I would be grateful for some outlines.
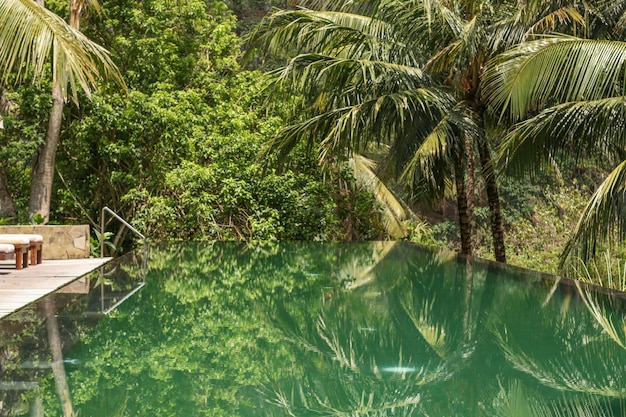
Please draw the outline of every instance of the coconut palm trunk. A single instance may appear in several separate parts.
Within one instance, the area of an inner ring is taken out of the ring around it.
[[[33,167],[31,182],[31,188],[29,204],[29,218],[31,219],[38,213],[46,223],[49,219],[50,207],[56,155],[56,151],[60,135],[64,105],[64,100],[59,85],[55,84],[53,88],[52,97],[52,106],[43,148],[40,151]]]
[[[28,217],[32,220],[37,213],[43,218],[43,222],[47,223],[49,219],[57,148],[60,137],[63,118],[63,112],[65,104],[65,99],[62,93],[61,87],[56,81],[53,85],[52,96],[52,106],[45,138],[45,142],[37,157],[32,173]],[[83,0],[70,0],[70,26],[78,30],[80,26],[80,15],[83,5]],[[43,6],[43,0],[40,4]]]
[[[467,255],[472,255],[471,234],[471,224],[468,209],[467,195],[466,192],[464,171],[462,161],[457,160],[454,165],[455,172],[456,194],[457,200],[458,220],[460,229],[461,241],[461,253]]]
[[[492,234],[494,250],[494,254],[496,261],[506,263],[506,252],[504,240],[504,229],[503,220],[501,212],[498,188],[495,176],[493,169],[493,165],[490,150],[486,142],[486,138],[482,138],[479,142],[478,146],[483,177],[485,181],[485,185],[490,211],[490,222]]]

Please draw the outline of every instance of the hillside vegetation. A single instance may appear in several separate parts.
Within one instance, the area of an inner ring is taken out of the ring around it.
[[[282,73],[295,84],[279,83],[265,71],[282,66],[290,59],[276,51],[266,54],[257,53],[255,41],[265,36],[260,22],[279,8],[289,11],[305,4],[275,0],[223,1],[194,0],[174,4],[168,0],[133,1],[104,0],[101,15],[90,9],[82,16],[81,31],[110,52],[128,90],[103,79],[97,91],[65,106],[52,193],[50,223],[89,223],[96,229],[101,209],[107,205],[155,240],[348,240],[405,239],[494,259],[493,196],[489,189],[497,183],[507,262],[555,274],[559,269],[559,257],[573,233],[588,200],[610,171],[590,151],[583,155],[569,155],[533,175],[498,170],[491,177],[484,150],[497,157],[497,138],[475,132],[488,131],[495,122],[486,111],[478,86],[469,86],[461,71],[446,73],[462,59],[451,55],[439,62],[438,70],[420,80],[425,89],[465,88],[433,100],[430,117],[423,126],[437,125],[436,113],[453,120],[448,128],[461,142],[447,145],[445,162],[414,162],[410,173],[405,166],[417,147],[386,141],[403,130],[376,124],[368,126],[378,131],[352,131],[368,145],[361,151],[378,165],[372,169],[386,186],[373,192],[350,163],[353,154],[328,148],[316,135],[329,126],[312,125],[304,140],[282,145],[277,142],[285,128],[307,122],[333,93],[326,85],[298,84],[296,73]],[[51,99],[50,68],[46,68],[41,83],[13,82],[5,86],[2,98],[2,126],[0,140],[0,218],[11,223],[38,222],[28,215],[29,191],[35,159],[45,141]],[[572,10],[558,22],[546,23],[546,29],[569,31],[580,23]],[[122,228],[112,239],[120,251],[133,244]],[[431,164],[434,188],[426,190],[425,174],[415,169]],[[47,5],[65,19],[68,15],[68,4],[53,1]],[[390,232],[390,215],[401,212],[394,220],[402,223],[400,236]],[[344,73],[347,83],[334,105],[349,95],[351,74]],[[492,10],[503,13],[517,10],[511,1]],[[433,63],[415,52],[414,65]],[[310,2],[309,7],[332,7],[332,2]],[[468,190],[465,207],[459,199],[461,186]],[[302,45],[284,45],[287,55]],[[250,54],[245,64],[242,60],[242,49]],[[385,153],[403,147],[397,156]],[[500,53],[505,47],[499,46],[489,53]],[[621,250],[614,248],[612,255],[619,256]],[[363,6],[362,13],[374,13]],[[377,111],[390,111],[382,105]]]

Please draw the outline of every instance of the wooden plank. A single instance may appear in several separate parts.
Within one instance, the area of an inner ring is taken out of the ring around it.
[[[57,260],[45,260],[42,264],[30,266],[20,270],[15,270],[15,264],[9,261],[0,261],[0,318],[5,316],[41,298],[94,271],[112,259],[110,258],[89,258],[85,259]]]

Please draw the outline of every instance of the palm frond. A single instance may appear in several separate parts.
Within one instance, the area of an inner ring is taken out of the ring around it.
[[[456,107],[441,118],[413,153],[411,158],[404,166],[400,181],[409,187],[415,195],[432,199],[440,199],[451,185],[444,180],[452,176],[454,171],[453,166],[455,159],[463,158],[459,144],[462,136],[469,135],[472,139],[478,137],[478,129],[471,117],[461,112],[462,108]]]
[[[594,100],[622,95],[624,91],[624,72],[626,60],[626,43],[622,42],[595,40],[585,40],[573,37],[553,36],[524,43],[496,57],[489,65],[484,74],[483,93],[491,111],[503,118],[506,114],[512,120],[518,120],[533,112],[558,103],[585,100]]]
[[[265,18],[259,26],[246,37],[245,41],[253,47],[257,47],[264,51],[279,55],[283,53],[294,54],[316,52],[326,52],[338,56],[342,54],[363,55],[368,54],[375,59],[385,59],[391,56],[404,60],[414,55],[408,50],[405,57],[396,52],[406,50],[401,39],[395,36],[392,26],[386,22],[378,20],[368,16],[344,12],[330,12],[302,9],[298,10],[278,11]]]
[[[488,44],[488,50],[494,52],[509,48],[523,41],[525,41],[528,35],[528,28],[518,22],[518,18],[515,16],[510,16],[506,18],[498,20],[486,28]]]
[[[446,6],[446,2],[436,1],[437,9],[436,9],[440,17],[441,22],[445,23],[447,27],[452,34],[457,37],[461,37],[462,32],[467,31],[467,25],[459,15],[451,8]]]
[[[440,171],[443,170],[449,174],[452,172],[450,162],[453,157],[454,147],[451,143],[454,139],[455,134],[451,125],[449,116],[445,116],[435,127],[425,139],[422,143],[406,166],[399,180],[408,186],[414,194],[419,189],[429,190],[425,193],[431,195],[433,199],[438,199],[442,197],[445,191],[446,185],[443,179],[451,175],[441,175],[444,174]]]
[[[407,219],[409,215],[404,206],[379,178],[375,173],[376,163],[362,155],[356,154],[348,161],[354,173],[357,184],[374,195],[376,199],[383,207],[383,220],[386,231],[394,238],[403,238],[407,236],[408,232],[402,221]]]
[[[345,94],[349,91],[363,95],[367,94],[372,95],[380,91],[407,90],[423,86],[428,78],[420,68],[391,62],[369,59],[347,58],[311,53],[298,55],[288,61],[287,65],[271,73],[275,78],[275,82],[285,85],[309,98],[313,95],[323,93],[327,95],[332,95],[334,99],[340,99],[347,101],[352,95]]]
[[[568,6],[557,8],[539,19],[531,25],[528,31],[529,34],[534,33],[543,33],[556,31],[561,25],[573,22],[583,26],[586,24],[584,17],[575,6]]]
[[[53,80],[58,84],[64,97],[68,97],[68,86],[72,96],[76,101],[79,88],[89,95],[102,77],[110,78],[124,85],[121,75],[105,49],[92,42],[79,32],[71,28],[60,18],[33,1],[23,0],[0,0],[0,70],[6,83],[9,73],[16,73],[19,81],[27,78],[31,68],[36,81],[42,77],[45,63],[52,61]]]
[[[618,239],[623,242],[626,238],[626,160],[615,168],[600,185],[585,208],[580,218],[573,235],[568,242],[560,257],[560,267],[563,268],[572,255],[578,255],[582,259],[586,261],[595,255],[596,247],[599,242],[611,243]]]
[[[427,62],[427,67],[436,72],[440,72],[449,69],[455,62],[459,61],[463,63],[454,67],[466,67],[466,63],[476,56],[480,48],[479,46],[481,34],[481,27],[476,17],[465,24],[457,39],[433,55],[433,57]]]
[[[294,148],[299,141],[312,142],[316,139],[320,139],[320,160],[325,162],[330,154],[346,158],[348,149],[357,153],[371,143],[387,143],[403,133],[420,127],[419,122],[423,119],[439,118],[452,104],[437,89],[421,88],[420,89],[401,91],[370,98],[366,101],[339,108],[333,108],[327,111],[285,128],[269,143],[268,152],[278,151],[283,158]]]
[[[596,155],[606,160],[607,156],[614,154],[616,148],[623,149],[626,145],[626,133],[623,128],[626,123],[626,100],[623,96],[589,101],[571,102],[548,108],[537,115],[515,125],[503,139],[498,148],[498,164],[513,174],[534,173],[551,163],[551,158],[570,154],[577,157]]]

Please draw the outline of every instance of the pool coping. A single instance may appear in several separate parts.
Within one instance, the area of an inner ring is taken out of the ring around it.
[[[463,254],[447,249],[442,249],[434,248],[435,251],[439,250],[453,252],[458,261],[462,262],[475,261],[496,269],[505,270],[511,273],[533,278],[538,281],[549,282],[554,289],[559,286],[563,288],[571,288],[578,292],[579,288],[586,289],[611,297],[626,299],[626,292],[621,290],[585,281],[567,276],[536,270],[513,264],[499,262],[494,260]],[[428,249],[433,250],[433,248],[423,245],[417,244],[417,246]]]
[[[0,261],[0,319],[5,317],[52,293],[103,266],[114,258],[106,258],[91,258],[56,260],[46,260],[41,264],[19,270],[15,269],[14,261]]]

